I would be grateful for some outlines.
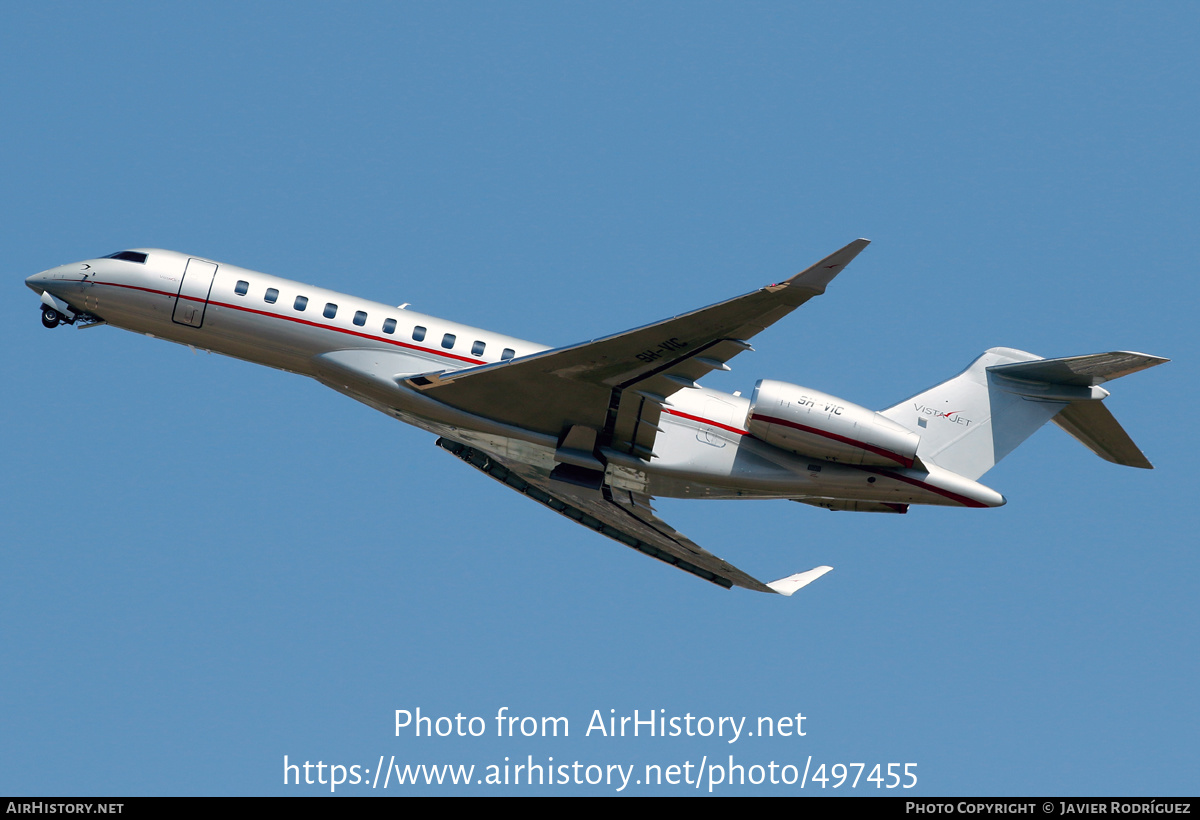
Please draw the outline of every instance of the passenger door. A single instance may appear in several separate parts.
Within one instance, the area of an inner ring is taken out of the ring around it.
[[[210,262],[194,258],[189,258],[180,286],[172,319],[177,323],[199,328],[202,324],[213,280],[218,266]]]

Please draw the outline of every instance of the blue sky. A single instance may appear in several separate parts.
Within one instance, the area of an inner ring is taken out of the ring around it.
[[[737,764],[917,763],[917,794],[1196,794],[1198,717],[1196,445],[1197,159],[1200,13],[1193,4],[198,4],[10,4],[0,11],[0,164],[9,297],[2,299],[4,468],[0,473],[0,794],[325,794],[329,786],[283,786],[283,759],[375,769],[380,756],[414,764],[572,763],[645,767],[734,758]],[[1004,344],[1052,357],[1127,348],[1172,358],[1172,363],[1115,383],[1108,405],[1158,468],[1151,473],[1104,463],[1051,425],[983,478],[1010,501],[999,510],[913,509],[907,517],[831,513],[785,502],[660,502],[659,513],[684,533],[757,577],[773,578],[823,563],[836,570],[791,599],[718,589],[594,535],[464,467],[413,430],[301,378],[110,329],[44,331],[23,278],[51,266],[141,245],[186,251],[557,346],[639,325],[783,279],[859,235],[874,242],[825,294],[771,329],[708,386],[747,391],[764,376],[806,385],[880,408],[954,374],[986,348]],[[804,738],[585,738],[592,713],[632,715],[634,709],[678,716],[806,716]],[[486,717],[490,732],[481,738],[395,736],[395,709]],[[570,738],[495,738],[493,717],[502,706],[515,716],[567,716]],[[434,788],[435,793],[610,794],[612,785]],[[716,794],[821,793],[809,786],[716,786]],[[626,793],[694,793],[693,786],[641,785]],[[338,794],[419,792],[346,786]]]

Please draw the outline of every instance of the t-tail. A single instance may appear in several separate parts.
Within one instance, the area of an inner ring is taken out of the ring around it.
[[[921,436],[917,458],[971,479],[978,479],[1046,422],[1051,420],[1098,455],[1114,463],[1149,469],[1153,467],[1101,401],[1110,394],[1099,384],[1169,361],[1160,357],[1121,351],[1047,360],[1026,352],[1008,348],[991,348],[958,375],[880,413]]]

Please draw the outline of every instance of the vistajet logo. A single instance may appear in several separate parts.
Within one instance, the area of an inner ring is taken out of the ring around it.
[[[964,426],[969,426],[975,422],[965,417],[958,410],[942,411],[932,407],[914,402],[914,409],[918,414],[946,420],[952,423]]]

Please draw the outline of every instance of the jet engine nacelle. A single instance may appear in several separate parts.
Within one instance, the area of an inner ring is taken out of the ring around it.
[[[847,464],[877,466],[913,466],[920,436],[876,412],[816,390],[778,381],[765,379],[757,382],[752,397],[747,427],[754,436],[773,445],[797,454]]]

